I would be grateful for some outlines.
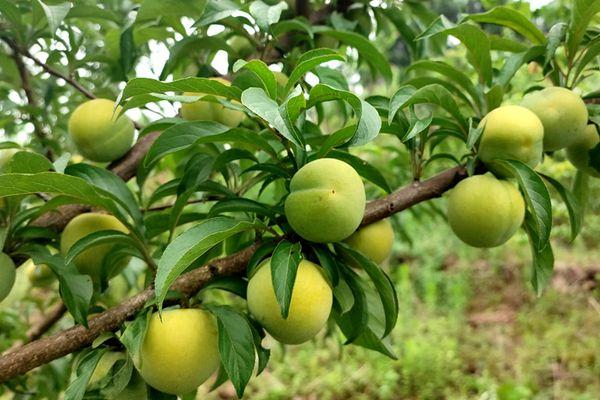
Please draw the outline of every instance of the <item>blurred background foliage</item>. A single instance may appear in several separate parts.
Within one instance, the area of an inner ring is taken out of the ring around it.
[[[393,348],[400,360],[393,361],[378,353],[351,346],[344,348],[338,337],[320,337],[317,342],[284,350],[273,343],[273,361],[262,375],[251,381],[246,397],[254,399],[468,399],[597,399],[600,392],[600,285],[600,180],[591,180],[583,232],[575,242],[570,242],[567,210],[557,194],[552,192],[555,224],[552,238],[557,260],[553,283],[541,298],[536,298],[529,285],[529,252],[526,235],[521,232],[499,249],[475,250],[459,243],[445,223],[445,202],[443,198],[417,206],[393,217],[397,240],[388,267],[397,288],[401,306],[398,325],[392,335]],[[99,97],[115,98],[129,77],[158,77],[171,49],[169,74],[175,79],[191,75],[204,76],[227,72],[232,64],[217,49],[230,38],[217,33],[207,39],[188,34],[201,9],[190,6],[183,9],[172,0],[102,1],[106,12],[101,15],[88,14],[97,1],[80,0],[70,12],[50,54],[37,52],[35,40],[50,41],[42,26],[28,25],[22,39],[36,56],[78,80]],[[31,81],[37,93],[43,93],[39,107],[32,109],[15,85],[20,80],[16,66],[7,53],[0,54],[0,131],[5,139],[40,148],[25,115],[34,112],[48,129],[55,151],[74,151],[65,132],[69,112],[85,98],[26,60],[31,69],[40,75]],[[379,21],[368,7],[360,6],[344,17],[371,33],[372,40],[385,50],[394,72],[394,85],[375,80],[365,62],[345,71],[351,89],[362,96],[391,95],[400,83],[410,79],[405,70],[414,56],[404,40]],[[569,0],[543,2],[475,0],[412,2],[413,23],[422,30],[440,13],[456,22],[462,12],[480,12],[503,3],[521,11],[545,31],[558,22],[568,20]],[[26,335],[26,320],[33,320],[56,300],[55,287],[31,288],[24,268],[18,269],[17,288],[0,306],[0,352]],[[380,135],[375,141],[354,151],[383,173],[392,188],[411,181],[410,155],[394,136]],[[69,380],[69,357],[49,363],[30,382],[38,394],[52,395]],[[476,78],[475,72],[465,64],[465,48],[449,40],[420,50],[430,59],[442,59]],[[505,102],[515,104],[529,87],[544,83],[540,66],[533,64],[518,71]],[[108,307],[141,285],[135,265],[98,305]],[[576,172],[561,153],[545,160],[540,170],[570,185]],[[175,115],[176,109],[166,102],[132,116],[142,122]],[[149,193],[172,176],[176,161],[166,160],[161,171],[145,186]],[[198,399],[234,398],[233,388],[225,386],[210,394],[199,393]],[[577,87],[584,93],[600,88],[600,79],[596,73]],[[333,107],[325,109],[325,123],[335,127],[340,117]],[[443,143],[452,154],[465,151],[464,144],[450,140]],[[452,165],[442,160],[426,168],[425,176]],[[488,32],[509,36],[508,31],[494,26],[484,26]],[[494,65],[501,65],[506,54],[492,51]],[[25,13],[32,6],[30,1],[18,0],[14,2]],[[373,185],[367,187],[369,199],[383,194]],[[177,41],[186,57],[173,57]],[[65,317],[57,328],[70,326],[72,321]],[[138,3],[143,3],[137,15],[129,11]],[[195,45],[184,47],[180,42],[185,38]],[[35,398],[25,392],[16,398]],[[600,26],[598,15],[591,26]],[[315,9],[325,2],[315,1]]]

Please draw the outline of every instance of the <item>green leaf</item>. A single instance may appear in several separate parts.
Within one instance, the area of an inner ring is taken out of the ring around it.
[[[79,359],[75,368],[76,370],[76,378],[67,386],[64,396],[64,400],[82,400],[85,394],[88,383],[94,371],[100,360],[108,350],[108,348],[101,348],[88,351]]]
[[[568,211],[571,229],[571,240],[575,239],[581,230],[583,218],[583,211],[577,198],[557,180],[549,176],[543,174],[539,174],[554,187],[564,201]]]
[[[484,13],[468,15],[465,19],[483,23],[493,24],[507,27],[523,36],[535,44],[543,44],[546,42],[546,38],[543,32],[538,29],[533,22],[517,10],[503,6],[498,6]]]
[[[544,67],[552,60],[555,55],[556,51],[563,41],[565,37],[567,29],[567,24],[563,23],[557,23],[551,27],[548,33],[548,40],[546,44],[545,58]]]
[[[284,93],[287,94],[292,87],[307,73],[323,63],[335,60],[340,61],[344,61],[345,57],[336,51],[331,49],[318,49],[310,50],[305,53],[299,58],[295,68],[292,71],[289,77],[286,85],[284,89]]]
[[[528,234],[532,255],[532,261],[533,267],[531,281],[532,285],[538,296],[540,296],[545,288],[550,282],[552,277],[554,262],[554,257],[551,245],[548,241],[542,246],[540,246],[541,241],[537,234],[537,228],[535,218],[531,213],[526,212],[524,227]]]
[[[521,53],[517,53],[507,58],[495,80],[496,83],[504,87],[508,86],[516,72],[525,64],[536,59],[543,57],[546,51],[545,46],[533,46],[526,51]]]
[[[264,90],[256,87],[246,89],[242,94],[241,99],[242,104],[265,121],[267,122],[284,137],[299,147],[303,147],[303,138],[297,135],[295,131],[290,131],[283,118],[279,110],[278,104],[266,94]]]
[[[158,263],[158,267],[155,280],[156,300],[160,310],[162,307],[162,303],[171,285],[181,273],[199,257],[216,245],[234,234],[252,229],[258,226],[258,222],[238,221],[230,218],[222,217],[217,217],[205,220],[190,229],[185,231],[169,244],[163,253]]]
[[[291,243],[286,240],[282,240],[277,246],[274,251],[270,262],[271,266],[271,272],[272,282],[277,301],[280,307],[281,315],[286,320],[288,316],[297,270],[302,257],[301,252],[301,247],[300,243]]]
[[[140,350],[144,341],[152,313],[150,309],[148,309],[137,314],[137,315],[133,321],[125,322],[125,329],[119,338],[120,342],[124,345],[129,355],[137,366],[141,368],[140,361]]]
[[[207,49],[216,52],[220,50],[224,50],[228,52],[233,51],[223,38],[213,36],[211,37],[203,36],[187,36],[175,43],[169,50],[169,57],[165,63],[159,77],[160,80],[165,80],[175,69],[183,61],[190,58],[194,54],[201,50]]]
[[[223,97],[234,100],[239,100],[241,95],[241,90],[234,86],[228,86],[214,79],[193,77],[189,77],[169,82],[162,82],[158,80],[147,78],[134,78],[129,81],[123,90],[119,104],[126,100],[136,96],[158,93],[173,92],[192,92]]]
[[[358,173],[361,176],[365,179],[375,184],[388,193],[391,193],[391,188],[384,177],[379,170],[360,158],[347,152],[336,150],[332,150],[328,155],[331,157],[344,161],[353,167]]]
[[[28,151],[17,151],[10,159],[5,171],[15,173],[34,173],[45,172],[53,169],[52,163],[45,157],[36,153]]]
[[[9,196],[35,194],[39,192],[65,196],[77,200],[77,202],[101,207],[109,211],[123,222],[129,224],[126,217],[124,216],[113,195],[98,187],[92,185],[80,178],[52,172],[44,172],[33,174],[21,174],[13,173],[0,175],[0,197]]]
[[[229,199],[225,199],[218,202],[212,207],[208,215],[211,217],[228,212],[241,212],[258,214],[274,218],[277,213],[272,207],[254,200],[245,198],[233,198]]]
[[[529,211],[532,217],[532,222],[533,232],[538,240],[536,244],[538,249],[542,249],[549,244],[550,233],[552,226],[552,210],[550,196],[546,186],[538,174],[526,164],[517,160],[495,160],[499,165],[508,169],[517,180],[522,191]]]
[[[585,52],[579,60],[576,65],[575,72],[575,77],[579,76],[586,66],[600,55],[600,36],[589,43],[586,47]]]
[[[369,39],[359,34],[353,32],[327,29],[315,29],[315,32],[324,35],[332,37],[349,46],[356,48],[360,56],[384,77],[387,82],[392,81],[392,73],[389,60],[377,49]]]
[[[40,0],[36,0],[36,2],[43,11],[48,25],[49,31],[53,37],[58,28],[69,12],[72,6],[71,2],[66,2],[54,5],[47,5]]]
[[[326,245],[321,244],[311,243],[311,247],[313,251],[317,257],[319,264],[323,269],[332,287],[337,287],[339,280],[339,273],[337,263],[334,256]]]
[[[202,15],[206,2],[205,0],[187,2],[183,8],[180,0],[144,0],[140,6],[136,16],[136,23],[154,20],[166,17],[184,17],[196,18]]]
[[[274,5],[270,5],[266,4],[260,0],[256,0],[250,3],[249,12],[253,16],[255,20],[257,25],[264,31],[268,31],[271,25],[277,23],[279,20],[283,11],[288,9],[288,5],[285,1],[281,1]]]
[[[492,80],[491,48],[489,39],[483,30],[477,26],[465,23],[456,25],[451,22],[442,14],[416,39],[420,40],[439,35],[451,35],[460,40],[467,49],[467,58],[469,62],[479,74],[481,82],[490,85]]]
[[[138,254],[138,258],[143,258],[137,249],[137,243],[128,235],[122,232],[113,230],[103,230],[101,231],[97,231],[83,237],[70,247],[65,259],[65,264],[71,264],[78,255],[87,249],[102,244],[117,244],[126,245],[136,250]]]
[[[201,291],[205,291],[211,289],[225,290],[238,296],[245,299],[246,297],[247,281],[238,277],[234,277],[222,276],[211,280],[211,281],[202,287]]]
[[[246,69],[253,72],[261,81],[265,90],[273,100],[277,98],[277,82],[273,73],[263,61],[255,59],[250,61],[246,61],[241,59],[234,63],[233,68],[233,72],[236,73],[242,69]]]
[[[228,17],[231,16],[232,12],[237,11],[241,8],[236,2],[229,0],[209,0],[206,5],[204,11],[199,20],[195,22],[194,26],[200,27],[209,25],[213,23]]]
[[[274,250],[277,245],[277,242],[273,240],[268,240],[261,244],[252,255],[249,261],[246,270],[248,270],[246,274],[249,280],[252,277],[263,260],[271,256]]]
[[[365,101],[360,99],[352,92],[337,89],[327,85],[319,84],[310,89],[309,98],[306,108],[308,109],[319,103],[336,100],[342,100],[348,103],[352,108],[358,121],[355,132],[351,139],[348,141],[348,145],[353,145],[357,146],[365,144],[374,139],[378,134],[381,128],[381,120],[377,111],[372,105]]]
[[[234,386],[238,397],[242,398],[246,386],[253,372],[255,361],[255,350],[254,337],[251,326],[247,318],[232,308],[227,306],[217,305],[211,305],[206,308],[216,316],[219,330],[219,338],[218,342],[222,365]]]
[[[383,336],[387,336],[395,326],[398,316],[398,300],[394,286],[390,279],[378,265],[361,253],[344,244],[336,244],[337,248],[341,249],[344,256],[349,258],[353,263],[366,271],[375,286],[378,293],[385,312],[385,328]]]
[[[220,134],[227,132],[229,128],[216,122],[208,121],[192,121],[175,125],[168,128],[156,139],[148,151],[144,159],[144,167],[148,169],[152,168],[158,161],[167,155],[190,147],[205,138],[209,139]]]
[[[569,27],[567,33],[566,51],[569,60],[573,60],[586,31],[588,26],[596,14],[600,12],[600,0],[574,0],[569,23]]]
[[[467,138],[467,148],[470,149],[474,149],[475,145],[478,141],[482,134],[485,127],[484,125],[479,126],[477,127],[473,124],[471,119],[470,118],[469,125],[469,132]]]
[[[125,182],[118,176],[104,168],[94,166],[87,164],[81,163],[68,166],[65,170],[66,174],[84,179],[95,186],[113,195],[116,201],[124,207],[135,222],[136,229],[143,229],[142,218],[139,205],[136,200],[133,194]]]
[[[121,32],[119,42],[120,54],[119,59],[119,63],[121,67],[123,75],[124,80],[127,80],[127,76],[132,70],[135,64],[135,60],[137,56],[137,48],[134,42],[133,33],[133,26],[130,26]]]
[[[314,35],[312,28],[308,21],[303,18],[295,18],[277,22],[277,23],[271,26],[271,31],[274,37],[278,37],[286,33],[295,31],[304,32],[312,39]]]
[[[366,295],[360,283],[360,276],[349,268],[345,267],[340,269],[340,280],[339,285],[334,288],[334,297],[338,306],[339,310],[334,309],[332,313],[338,325],[347,339],[346,343],[351,343],[359,337],[367,328],[369,316],[366,303]],[[350,309],[345,312],[340,306],[342,293],[341,288],[345,287],[350,290],[352,297],[352,301]]]
[[[12,0],[10,1],[4,0],[0,0],[0,14],[14,26],[15,30],[20,30],[22,26],[21,15],[21,11],[13,4]]]
[[[58,278],[60,295],[72,316],[77,323],[87,326],[87,316],[89,307],[93,292],[93,286],[91,278],[87,275],[83,275],[71,264],[65,264],[61,255],[52,255],[46,247],[38,245],[27,245],[19,250],[31,257],[36,265],[46,264]]]
[[[467,129],[468,125],[451,93],[445,87],[435,84],[431,84],[416,90],[417,91],[407,90],[411,87],[401,87],[390,100],[390,115],[387,120],[392,121],[397,111],[413,105],[427,103],[437,105],[446,110],[460,125],[465,132]]]
[[[111,10],[102,8],[96,6],[90,5],[75,4],[70,10],[65,19],[73,18],[90,19],[99,19],[108,20],[114,22],[118,24],[122,22],[121,17]]]

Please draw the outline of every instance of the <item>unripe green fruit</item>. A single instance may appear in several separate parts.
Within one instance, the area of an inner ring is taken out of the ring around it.
[[[544,151],[555,151],[569,146],[583,139],[588,119],[588,111],[581,97],[568,89],[560,87],[550,87],[545,89],[527,94],[522,101],[521,105],[531,110],[538,116],[542,123],[544,128]]]
[[[188,121],[202,120],[207,121],[216,121],[224,125],[231,127],[237,127],[245,117],[245,113],[244,112],[227,108],[221,104],[209,101],[204,101],[201,99],[192,103],[182,103],[181,110],[181,116]],[[222,78],[209,78],[218,81],[225,85],[230,86],[230,82]],[[186,92],[183,94],[189,96],[203,94],[201,93]]]
[[[145,381],[151,386],[163,392],[171,394],[185,394],[193,391],[209,378],[216,370],[220,362],[218,350],[218,338],[217,327],[213,316],[206,311],[195,309],[178,309],[162,311],[162,322],[158,313],[153,314],[150,320],[146,336],[142,345],[140,353],[140,372]]]
[[[61,237],[61,254],[66,255],[71,247],[79,240],[92,233],[104,230],[116,230],[124,233],[128,233],[127,229],[118,219],[111,215],[96,213],[85,213],[77,216],[70,221],[63,230]],[[115,245],[107,243],[97,245],[86,249],[75,258],[75,263],[79,271],[83,274],[88,274],[96,284],[100,282],[103,260]],[[128,259],[123,259],[118,263],[120,264],[111,270],[112,274],[109,278],[119,273],[128,263]]]
[[[0,302],[6,298],[10,292],[15,282],[16,274],[16,268],[13,261],[6,253],[0,252]]]
[[[27,275],[28,279],[32,286],[37,287],[46,287],[52,284],[55,280],[55,275],[48,265],[44,264],[36,265],[30,258],[23,266]]]
[[[591,176],[600,178],[600,172],[591,166],[590,165],[590,160],[589,151],[596,147],[600,142],[600,138],[598,130],[595,125],[591,124],[586,127],[583,139],[570,146],[566,150],[567,159],[577,168]]]
[[[248,38],[243,36],[237,35],[232,37],[232,38],[228,40],[228,45],[236,52],[237,58],[244,59],[250,55],[255,51],[255,48]]]
[[[358,227],[363,217],[366,201],[363,182],[357,172],[348,164],[340,160],[329,158],[322,158],[308,163],[295,173],[290,182],[290,193],[285,201],[285,212],[287,219],[293,230],[306,240],[317,242],[338,242],[350,236]]]
[[[121,157],[131,148],[134,137],[134,126],[131,120],[125,115],[116,118],[120,111],[120,106],[115,110],[115,102],[105,99],[93,99],[83,103],[74,110],[69,120],[68,127],[69,133],[78,150],[82,155],[90,160],[100,162],[107,162],[115,160]]]
[[[523,222],[525,211],[525,204],[522,196],[516,187],[508,181],[495,178],[492,174],[472,176],[458,183],[456,187],[450,191],[448,202],[448,221],[455,234],[464,242],[475,247],[494,247],[505,243],[517,230]]]
[[[478,151],[480,159],[492,170],[503,175],[508,174],[502,168],[494,164],[494,159],[513,159],[521,161],[533,168],[541,161],[543,150],[544,127],[538,117],[528,109],[520,106],[509,105],[497,108],[487,114],[480,124],[485,129],[482,133]]]
[[[325,35],[319,35],[316,37],[315,44],[315,48],[330,48],[334,49],[338,47],[339,43],[338,39],[335,38],[331,36]]]
[[[285,344],[299,344],[307,341],[314,337],[326,325],[332,306],[332,289],[323,275],[319,266],[307,260],[301,260],[298,268],[287,319],[283,319],[275,294],[272,282],[270,259],[264,261],[248,282],[247,293],[247,300],[249,311],[254,317],[275,339]]]
[[[394,234],[392,226],[388,219],[384,219],[360,228],[344,241],[356,250],[362,253],[376,263],[380,264],[388,258],[391,252],[394,238]]]

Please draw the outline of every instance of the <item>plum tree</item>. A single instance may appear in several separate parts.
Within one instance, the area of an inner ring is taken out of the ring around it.
[[[478,150],[479,157],[488,167],[499,173],[505,173],[502,168],[494,164],[494,159],[514,159],[524,162],[533,168],[541,161],[543,149],[544,128],[539,118],[531,111],[521,106],[508,105],[494,109],[483,118],[479,126],[483,128]]]
[[[157,313],[153,314],[150,320],[147,332],[140,351],[140,360],[139,371],[143,378],[150,386],[169,394],[186,394],[196,389],[214,373],[219,365],[219,360],[217,326],[213,316],[206,311],[198,309],[174,309],[163,311],[161,316]]]
[[[348,244],[368,257],[375,262],[379,264],[386,260],[389,256],[391,252],[394,239],[394,234],[392,226],[388,218],[379,221],[360,228],[344,241]]]
[[[62,254],[66,255],[71,247],[78,241],[84,237],[92,233],[104,230],[116,230],[124,233],[128,233],[127,229],[118,219],[111,215],[91,212],[78,215],[68,223],[62,233],[60,247]],[[75,264],[81,273],[90,275],[95,284],[99,283],[101,278],[103,262],[105,257],[109,253],[113,246],[112,244],[100,244],[85,250],[75,258]],[[111,269],[109,278],[119,273],[126,266],[128,259],[122,259],[119,264]]]
[[[93,99],[83,103],[74,110],[69,119],[68,126],[69,133],[79,152],[89,160],[100,162],[107,162],[115,160],[121,157],[131,148],[134,137],[134,124],[125,114],[119,117],[120,107],[115,108],[115,103],[107,99]]]
[[[290,181],[290,193],[285,201],[285,214],[289,223],[296,233],[307,240],[315,242],[338,242],[350,236],[360,224],[364,213],[366,199],[363,182],[357,172],[348,164],[340,160],[329,158],[322,158],[310,162],[297,171]]]
[[[219,103],[201,99],[192,103],[183,103],[181,106],[181,116],[188,121],[203,120],[211,120],[219,122],[230,127],[237,127],[245,117],[245,113],[241,111],[228,108]],[[219,77],[209,78],[215,80],[225,85],[230,86],[231,84],[228,80]],[[185,92],[184,95],[199,95],[203,93]]]
[[[16,270],[15,265],[11,258],[6,254],[0,251],[0,302],[6,298],[10,292],[15,282],[16,274]]]
[[[276,339],[282,343],[289,344],[299,344],[307,341],[314,337],[325,325],[331,311],[332,303],[332,289],[323,274],[320,266],[304,259],[300,261],[293,289],[288,318],[283,318],[274,291],[271,272],[271,259],[264,260],[249,281],[247,291],[247,301],[249,311],[264,328]]]
[[[457,186],[450,191],[447,214],[449,223],[455,234],[464,242],[475,247],[494,247],[505,243],[517,230],[523,222],[525,211],[525,204],[522,196],[516,187],[509,181],[496,179],[491,173],[476,175],[459,182]]]
[[[589,152],[600,143],[600,134],[596,125],[590,124],[586,128],[583,138],[570,146],[566,150],[567,159],[577,168],[591,176],[600,178],[600,171],[594,168],[590,164],[590,157]]]
[[[544,151],[555,151],[569,146],[583,139],[588,119],[588,111],[581,97],[570,90],[562,87],[550,87],[539,91],[529,93],[522,100],[521,105],[531,110],[538,116],[542,123],[544,128]]]

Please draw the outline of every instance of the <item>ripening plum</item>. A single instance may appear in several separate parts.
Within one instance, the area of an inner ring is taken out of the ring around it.
[[[191,392],[196,389],[216,371],[220,363],[218,347],[218,334],[217,325],[214,318],[209,312],[198,309],[174,309],[163,311],[161,316],[157,313],[153,314],[150,320],[146,336],[140,350],[140,362],[139,371],[145,381],[151,386],[165,393],[182,395]]]
[[[92,233],[104,230],[116,230],[124,233],[128,233],[128,229],[114,216],[105,214],[91,212],[78,215],[69,222],[64,229],[61,236],[61,254],[66,255],[71,247],[78,241],[84,237]],[[104,259],[113,247],[113,244],[106,243],[97,245],[86,249],[75,258],[75,263],[77,267],[82,274],[88,274],[97,285],[100,281]],[[111,269],[111,274],[109,278],[119,273],[128,263],[128,259],[121,259],[118,265]]]
[[[247,293],[247,299],[249,311],[254,317],[275,339],[285,344],[299,344],[310,340],[325,326],[332,308],[332,290],[318,265],[306,260],[301,260],[298,269],[292,295],[288,317],[284,319],[281,315],[280,307],[275,296],[272,280],[270,259],[266,259],[258,268],[248,282]]]
[[[589,152],[597,146],[600,142],[600,134],[596,126],[591,124],[586,127],[584,136],[581,140],[568,147],[566,151],[567,158],[575,167],[593,177],[600,178],[600,171],[594,168],[590,164],[590,157]]]
[[[366,202],[364,186],[360,176],[351,166],[340,160],[329,158],[321,158],[308,163],[298,170],[292,178],[290,184],[290,193],[285,201],[285,214],[289,223],[295,232],[305,239],[314,242],[335,242],[342,241],[353,233],[358,227],[363,217]]]
[[[523,98],[521,105],[531,110],[538,116],[542,123],[544,128],[544,151],[555,151],[569,146],[583,139],[588,119],[588,112],[585,104],[579,95],[568,89],[560,87],[551,87],[538,91],[529,93]]]
[[[484,127],[479,144],[478,153],[481,160],[493,171],[502,175],[508,174],[502,168],[494,164],[494,159],[515,159],[523,162],[533,168],[542,160],[544,131],[542,123],[536,115],[526,108],[520,106],[508,105],[494,109],[486,115],[479,125]]]
[[[14,263],[10,257],[6,254],[0,251],[0,302],[6,298],[10,292],[15,282],[16,274],[16,268]]]
[[[181,116],[188,121],[202,120],[207,121],[215,121],[230,127],[237,127],[245,117],[245,113],[241,111],[228,108],[226,108],[223,104],[201,100],[191,103],[182,103],[181,110]],[[210,79],[215,80],[225,85],[229,86],[232,84],[224,78],[215,77]],[[198,95],[202,93],[185,92],[184,95]]]
[[[48,265],[44,264],[36,265],[31,258],[22,266],[25,270],[28,279],[32,286],[37,287],[46,287],[51,285],[56,279],[55,275]]]
[[[471,176],[458,183],[456,187],[450,191],[448,202],[448,219],[450,226],[456,235],[464,242],[475,247],[495,247],[501,245],[511,238],[521,225],[525,214],[525,204],[522,196],[518,189],[509,181],[496,179],[490,172],[486,174]]]
[[[394,238],[394,234],[392,226],[389,219],[384,219],[360,228],[348,238],[344,240],[354,249],[362,253],[376,263],[380,264],[388,258],[391,252]]]
[[[107,162],[115,160],[121,157],[131,148],[134,137],[134,124],[127,116],[123,115],[117,118],[120,111],[120,107],[115,108],[115,103],[107,99],[94,99],[85,102],[78,106],[72,113],[68,123],[68,131],[77,148],[82,155],[90,160],[98,162]]]

